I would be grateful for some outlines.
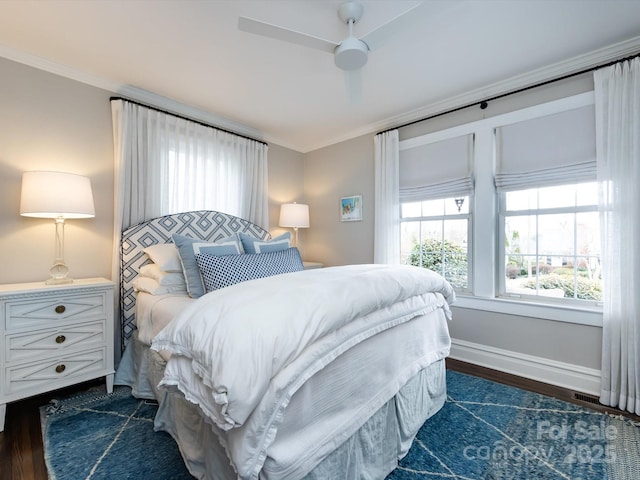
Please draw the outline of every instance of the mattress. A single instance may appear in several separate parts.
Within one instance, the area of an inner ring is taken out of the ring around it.
[[[115,375],[114,384],[130,386],[133,397],[155,400],[155,394],[148,377],[149,347],[151,341],[157,333],[170,323],[173,318],[195,300],[183,294],[152,295],[144,292],[137,292],[136,296],[135,319],[136,328],[123,355]],[[166,361],[170,356],[169,352],[162,351],[158,353]]]
[[[175,294],[153,295],[143,292],[137,292],[136,298],[135,322],[138,332],[138,340],[146,345],[150,345],[152,340],[166,325],[189,305],[196,301],[185,294]]]

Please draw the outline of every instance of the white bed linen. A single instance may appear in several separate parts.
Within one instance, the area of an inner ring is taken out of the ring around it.
[[[225,431],[242,425],[267,392],[272,378],[278,373],[287,372],[287,380],[282,382],[282,388],[293,391],[319,370],[349,348],[379,332],[405,322],[418,315],[441,307],[450,319],[448,303],[455,300],[454,290],[441,276],[423,268],[400,265],[352,265],[291,273],[244,282],[206,294],[191,305],[154,338],[151,347],[154,351],[167,350],[173,355],[168,363],[162,385],[179,388],[188,400],[199,405],[205,414]],[[183,366],[187,358],[191,368]]]
[[[147,345],[151,344],[153,338],[167,325],[176,317],[186,309],[186,307],[195,301],[186,294],[175,294],[153,295],[143,292],[136,292],[136,299],[135,322],[138,332],[138,340]]]
[[[235,458],[247,465],[254,461],[254,470],[261,466],[260,479],[301,478],[308,473],[323,459],[349,438],[380,408],[402,388],[417,372],[447,356],[451,350],[446,316],[441,308],[428,314],[419,316],[394,328],[386,330],[353,347],[318,372],[293,394],[284,413],[284,419],[280,425],[265,415],[269,413],[266,402],[260,403],[243,428],[228,431],[227,444]],[[264,424],[278,429],[272,444],[258,445],[251,433],[262,429]],[[401,439],[402,456],[407,451],[414,436],[407,442],[406,438]],[[261,447],[266,458],[263,466],[259,460]]]
[[[307,443],[293,440],[290,446],[302,447],[293,452],[281,450],[282,461],[276,460],[272,469],[291,468],[271,476],[306,473],[316,462],[357,430],[367,418],[394,395],[412,374],[449,354],[449,339],[446,321],[450,316],[447,302],[455,299],[451,286],[439,276],[420,268],[402,266],[362,265],[293,273],[254,281],[225,289],[202,297],[153,340],[153,350],[169,349],[172,353],[161,384],[167,387],[177,387],[188,400],[198,405],[207,417],[226,433],[226,447],[240,478],[257,479],[266,459],[267,449],[273,442],[292,395],[316,375],[321,379],[325,366],[334,375],[371,371],[372,362],[379,361],[377,381],[363,381],[357,390],[361,397],[356,401],[339,395],[344,391],[325,391],[313,399],[320,410],[323,401],[340,408],[350,404],[338,422],[320,422]],[[423,317],[436,325],[429,335],[408,335],[419,340],[414,344],[407,344],[404,331]],[[380,338],[398,338],[386,356],[380,356],[385,345],[372,338],[378,334]],[[234,324],[241,336],[215,337],[222,331],[232,330]],[[216,367],[214,375],[210,369],[223,363],[230,367],[224,371]],[[290,294],[295,284],[297,294],[295,302]],[[350,368],[345,371],[341,361]],[[291,459],[299,459],[294,466]]]

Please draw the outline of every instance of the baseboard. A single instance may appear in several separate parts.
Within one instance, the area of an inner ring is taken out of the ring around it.
[[[450,357],[454,359],[504,372],[537,381],[554,385],[576,391],[599,396],[600,392],[600,370],[593,369],[576,365],[520,353],[452,338],[452,343]]]

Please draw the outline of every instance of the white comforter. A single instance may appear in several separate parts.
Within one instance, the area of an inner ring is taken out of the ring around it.
[[[442,277],[425,269],[407,266],[371,265],[356,265],[304,271],[255,280],[239,284],[207,294],[196,301],[153,339],[152,350],[168,350],[172,354],[161,385],[178,388],[188,400],[200,406],[205,415],[223,431],[242,427],[259,403],[263,407],[266,392],[274,399],[268,403],[270,412],[261,412],[261,416],[281,417],[292,394],[313,375],[351,347],[380,332],[437,309],[443,309],[449,319],[448,304],[455,300],[453,289]],[[276,388],[270,381],[277,375]]]

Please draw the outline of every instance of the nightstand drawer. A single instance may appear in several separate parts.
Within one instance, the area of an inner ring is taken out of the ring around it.
[[[5,372],[5,394],[10,395],[22,392],[31,392],[52,390],[69,384],[69,379],[75,377],[89,378],[94,372],[96,377],[107,369],[106,360],[106,348],[100,348],[94,350],[59,356],[55,358],[28,364],[23,364],[14,367],[8,366]]]
[[[88,318],[105,317],[105,296],[101,294],[54,295],[49,298],[35,300],[32,298],[28,300],[15,300],[6,302],[5,310],[6,331],[13,331],[40,327],[55,328],[56,322],[71,322],[75,320],[87,320]]]
[[[92,323],[78,324],[45,330],[11,334],[6,336],[5,361],[8,363],[31,360],[40,358],[44,359],[72,349],[98,347],[106,345],[106,331],[105,320],[100,320]]]
[[[43,282],[0,284],[0,432],[3,431],[7,403],[101,377],[105,377],[107,393],[113,390],[114,369],[114,283],[103,278],[74,279],[69,284],[47,285]]]

